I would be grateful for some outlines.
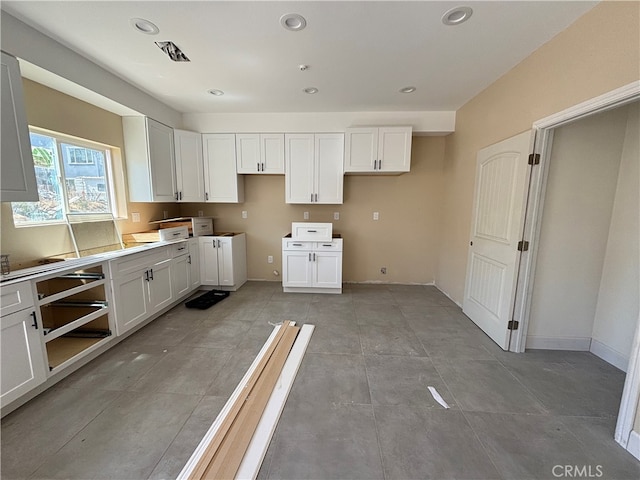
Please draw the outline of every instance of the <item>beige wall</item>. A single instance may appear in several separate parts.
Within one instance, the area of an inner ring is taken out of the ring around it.
[[[250,279],[279,280],[272,272],[275,268],[281,273],[281,238],[291,231],[291,221],[303,221],[303,212],[308,211],[310,215],[309,221],[332,222],[335,231],[342,234],[344,239],[343,268],[343,280],[349,282],[434,283],[440,230],[444,137],[413,137],[411,173],[395,176],[345,176],[343,205],[290,205],[285,203],[285,189],[284,176],[245,175],[245,202],[241,204],[183,204],[181,210],[182,215],[197,215],[199,209],[213,217],[216,231],[243,231],[247,233],[248,275]],[[372,221],[373,211],[379,211],[380,220]],[[274,255],[274,265],[267,264],[268,255]],[[340,212],[340,220],[333,221],[333,212]],[[388,267],[386,276],[379,273],[382,266]],[[242,219],[242,210],[248,211],[248,219]]]
[[[608,239],[629,110],[623,107],[586,118],[580,121],[555,129],[544,202],[544,211],[541,226],[527,337],[527,348],[556,348],[589,350]]]
[[[27,120],[30,125],[69,135],[83,138],[123,149],[123,138],[121,117],[24,78],[24,93],[27,115]],[[19,269],[45,257],[69,254],[74,250],[66,225],[58,225],[14,228],[10,203],[2,203],[0,212],[1,230],[1,249],[3,254],[9,254],[12,268]],[[163,210],[169,210],[171,215],[177,215],[179,207],[171,204],[138,204],[129,204],[128,211],[136,211],[141,213],[141,223],[134,224],[127,220],[121,221],[119,228],[124,232],[147,229],[146,221],[162,218]]]
[[[441,244],[439,248],[436,285],[460,304],[463,296],[474,184],[476,154],[478,150],[531,128],[534,121],[639,79],[640,75],[640,57],[638,53],[640,34],[640,2],[602,2],[462,107],[456,114],[456,132],[447,137],[445,159],[445,190]]]

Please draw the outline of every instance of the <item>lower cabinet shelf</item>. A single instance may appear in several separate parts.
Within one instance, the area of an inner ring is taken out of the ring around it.
[[[57,338],[46,344],[47,355],[49,364],[49,369],[53,370],[79,354],[84,352],[88,353],[88,349],[104,341],[106,337],[92,338],[69,337],[63,336]]]

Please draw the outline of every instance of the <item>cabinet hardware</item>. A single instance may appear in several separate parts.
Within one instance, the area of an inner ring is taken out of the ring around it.
[[[315,197],[315,202],[318,202],[318,195],[316,192]]]
[[[316,259],[316,253],[313,253],[313,260],[315,263]]]
[[[147,269],[145,272],[145,279],[148,283],[150,279],[149,276],[149,272]]]
[[[150,274],[150,279],[153,280],[154,280],[153,271],[153,269],[151,269],[149,270]]]
[[[300,243],[293,243],[292,246],[302,246],[302,244]]]
[[[59,278],[74,279],[93,279],[97,280],[104,279],[105,275],[102,273],[68,273],[70,274],[60,275]]]
[[[205,200],[208,201],[209,199],[208,192],[205,192]]]
[[[191,256],[192,255],[188,255],[188,258],[187,263],[190,264],[192,263]]]
[[[332,244],[322,244],[322,246],[327,247],[331,247],[334,245]]]
[[[218,248],[222,247],[221,246],[221,242],[218,238],[217,243]]]
[[[313,194],[310,194],[310,201],[312,204],[313,200]]]
[[[34,310],[31,314],[31,315],[33,319],[33,323],[32,325],[37,331],[38,327],[36,313]]]
[[[260,164],[261,163],[257,162],[257,171],[260,172]]]
[[[307,254],[309,255],[309,261],[311,261],[311,253]]]
[[[179,192],[176,192],[175,195],[176,202],[177,201],[179,200]]]
[[[307,230],[308,233],[317,233],[317,230]]]
[[[265,169],[264,164],[263,162],[261,165],[261,170],[263,173]]]
[[[179,200],[182,200],[183,197],[182,192],[179,192]]]

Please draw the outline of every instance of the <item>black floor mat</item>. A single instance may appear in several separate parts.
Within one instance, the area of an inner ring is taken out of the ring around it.
[[[222,300],[229,296],[230,292],[226,291],[215,290],[211,290],[196,298],[185,303],[186,308],[207,309]]]

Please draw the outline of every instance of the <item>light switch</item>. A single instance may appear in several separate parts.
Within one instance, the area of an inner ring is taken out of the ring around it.
[[[243,219],[247,219],[248,217],[248,211],[243,210],[242,213],[242,217]]]
[[[338,212],[334,212],[333,217],[334,220],[339,220],[340,218],[340,213]]]
[[[379,212],[373,212],[373,220],[379,220]]]
[[[136,212],[132,212],[132,222],[135,223],[139,223],[140,221],[140,213]]]
[[[267,260],[269,264],[272,264],[274,260],[272,255],[269,255],[268,258],[268,260]]]
[[[308,220],[309,218],[309,212],[307,211],[306,210],[303,214],[303,218],[304,220]]]

